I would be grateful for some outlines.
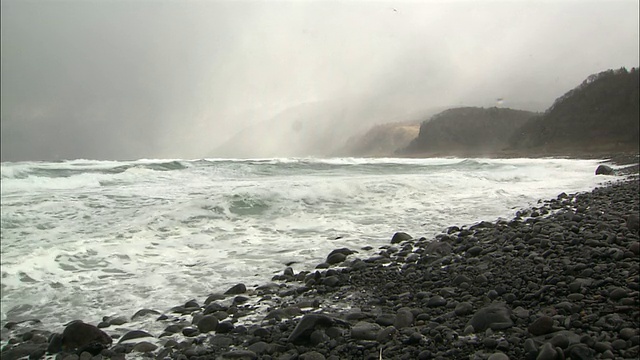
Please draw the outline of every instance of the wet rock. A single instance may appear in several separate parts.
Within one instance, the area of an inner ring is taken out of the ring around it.
[[[454,310],[453,310],[456,315],[461,316],[468,315],[472,313],[473,311],[473,305],[465,301],[458,303],[458,304]]]
[[[611,167],[607,165],[602,164],[598,166],[595,172],[595,175],[614,175],[614,169]]]
[[[414,320],[414,316],[412,312],[410,310],[406,309],[400,309],[396,314],[393,325],[396,329],[400,329],[411,326],[412,325]]]
[[[160,315],[161,313],[155,310],[149,309],[140,309],[142,310],[138,310],[132,317],[131,320],[136,320],[139,318],[149,316],[153,316]]]
[[[135,339],[137,339],[147,337],[154,337],[153,335],[147,332],[140,330],[134,330],[127,332],[124,336],[120,337],[118,343],[122,343],[128,340]]]
[[[228,289],[224,294],[227,295],[237,295],[246,293],[247,290],[245,285],[241,283],[239,283]]]
[[[319,328],[325,328],[331,326],[335,323],[334,319],[326,315],[320,314],[307,314],[302,317],[293,331],[288,338],[287,341],[295,343],[306,342],[313,331]]]
[[[62,338],[61,347],[63,351],[76,352],[88,351],[93,355],[99,354],[102,349],[107,348],[112,345],[112,338],[103,331],[92,325],[80,321],[76,321],[69,324],[64,330],[62,334]]]
[[[558,353],[555,349],[552,344],[548,343],[545,343],[541,348],[536,359],[537,360],[554,360],[558,359]]]
[[[234,324],[229,321],[223,321],[218,324],[216,328],[216,333],[222,334],[229,333],[234,330]]]
[[[1,360],[16,360],[24,357],[29,356],[34,353],[42,353],[44,356],[44,352],[47,348],[47,344],[38,344],[22,343],[8,349],[5,348],[1,353]]]
[[[510,309],[505,304],[499,303],[494,303],[482,308],[475,313],[467,325],[471,325],[476,332],[485,330],[490,328],[494,330],[501,330],[513,326],[513,322],[510,317]]]
[[[141,352],[145,353],[155,351],[158,347],[158,346],[149,342],[145,341],[137,343],[132,350],[136,352]]]
[[[359,340],[376,340],[379,332],[382,328],[378,324],[366,322],[358,322],[351,330],[351,338]]]
[[[196,326],[197,326],[200,333],[206,333],[211,331],[215,331],[219,323],[218,318],[212,315],[205,315],[197,322]]]
[[[506,354],[499,352],[498,353],[494,353],[489,356],[488,359],[489,360],[508,360],[510,359]]]
[[[400,243],[404,241],[411,240],[412,238],[412,236],[404,232],[397,232],[392,236],[391,243],[391,244],[395,244]]]
[[[548,316],[542,316],[537,319],[529,326],[527,330],[533,335],[537,336],[547,334],[553,332],[553,319]]]
[[[310,352],[306,352],[300,355],[299,359],[302,360],[324,360],[326,359],[325,356],[320,353],[316,351],[308,351]]]

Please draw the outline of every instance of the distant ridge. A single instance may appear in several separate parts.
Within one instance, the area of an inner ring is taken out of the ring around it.
[[[530,119],[538,114],[533,112],[503,108],[462,107],[447,110],[435,115],[421,124],[419,134],[407,147],[399,152],[402,155],[422,155],[426,156],[439,155],[482,154],[494,153],[503,149],[508,145],[508,140],[514,133],[518,129]]]
[[[637,153],[640,135],[640,91],[639,93],[640,81],[638,69],[633,68],[629,71],[623,68],[617,70],[609,70],[589,76],[582,84],[558,98],[544,114],[525,123],[509,140],[509,149],[536,153],[567,153],[629,151]]]

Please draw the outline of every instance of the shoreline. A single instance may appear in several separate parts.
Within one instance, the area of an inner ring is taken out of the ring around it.
[[[534,358],[543,352],[567,358],[582,352],[600,356],[637,357],[640,348],[638,298],[638,229],[622,217],[638,213],[638,179],[632,178],[597,188],[590,192],[568,195],[541,202],[541,206],[521,212],[510,221],[481,222],[471,226],[453,227],[432,239],[399,236],[372,258],[358,259],[352,250],[338,249],[320,269],[296,273],[288,268],[271,283],[252,289],[233,288],[225,294],[212,294],[202,305],[193,300],[161,314],[152,309],[143,316],[166,330],[151,333],[127,328],[128,318],[104,318],[101,329],[118,337],[98,353],[107,358],[142,357],[215,359],[220,358],[377,358],[381,352],[384,359],[405,358],[454,358],[476,354],[481,359],[500,352],[513,359]],[[39,328],[40,324],[23,323],[3,326],[3,337],[13,338],[2,352],[2,359],[18,359],[19,355],[37,358],[49,348],[55,351],[55,335]],[[70,354],[75,348],[64,339],[62,343]],[[85,347],[89,354],[95,348]]]

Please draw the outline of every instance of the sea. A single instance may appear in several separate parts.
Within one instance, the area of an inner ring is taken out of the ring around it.
[[[118,161],[1,162],[1,322],[37,319],[50,331],[60,331],[64,324],[77,318],[96,325],[105,316],[132,316],[138,309],[149,308],[162,312],[195,298],[201,305],[209,294],[223,292],[239,282],[249,287],[266,284],[290,264],[295,271],[312,270],[334,249],[346,247],[359,252],[351,256],[366,258],[387,244],[396,231],[430,239],[452,225],[469,225],[484,220],[511,219],[518,210],[538,205],[538,199],[551,199],[561,193],[588,191],[604,183],[605,178],[593,174],[600,161],[553,158],[535,159],[432,158],[428,159],[384,158],[274,158],[266,159],[177,159]]]

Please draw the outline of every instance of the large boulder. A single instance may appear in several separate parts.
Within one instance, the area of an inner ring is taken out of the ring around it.
[[[476,332],[485,330],[489,328],[493,330],[501,330],[513,326],[513,322],[510,317],[511,310],[503,303],[495,303],[479,309],[472,317],[468,325],[472,325]]]
[[[609,166],[601,164],[601,165],[598,166],[595,172],[596,175],[614,175],[615,173],[614,169]]]
[[[97,356],[102,350],[110,347],[112,343],[112,338],[107,334],[95,326],[78,321],[74,321],[65,328],[62,334],[61,349],[67,352],[74,352],[79,354],[85,351]]]
[[[302,343],[308,340],[311,333],[315,330],[319,328],[326,328],[335,324],[335,320],[327,315],[319,314],[315,314],[311,313],[303,316],[288,338],[288,341],[294,343]]]

